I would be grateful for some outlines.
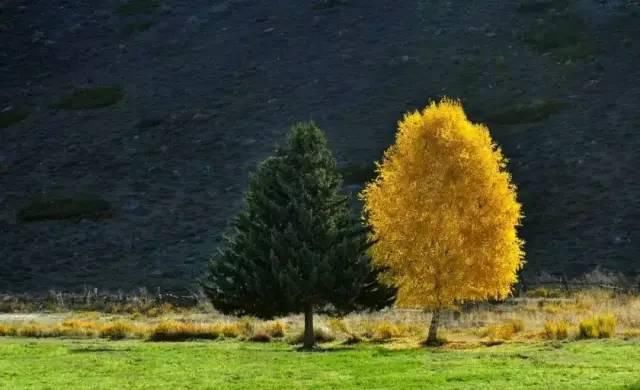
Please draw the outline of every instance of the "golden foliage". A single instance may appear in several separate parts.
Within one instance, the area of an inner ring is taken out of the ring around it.
[[[493,143],[486,127],[468,120],[459,102],[446,99],[432,103],[421,112],[408,113],[400,122],[395,144],[385,152],[383,160],[377,167],[378,177],[365,188],[361,196],[365,202],[365,210],[374,231],[373,237],[377,242],[372,249],[373,258],[377,264],[389,267],[388,280],[399,287],[397,304],[402,307],[441,308],[449,307],[461,302],[505,297],[509,295],[517,273],[523,263],[522,241],[518,238],[516,229],[521,220],[521,207],[516,198],[516,189],[506,168],[506,160],[498,147]]]

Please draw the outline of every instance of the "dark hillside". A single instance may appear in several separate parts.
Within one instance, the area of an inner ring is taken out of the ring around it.
[[[313,119],[325,130],[346,172],[356,173],[372,163],[393,139],[395,124],[405,110],[421,107],[431,98],[444,95],[462,98],[472,119],[488,123],[507,156],[525,208],[526,277],[545,271],[575,276],[598,267],[630,274],[640,273],[640,111],[640,7],[635,1],[558,0],[482,1],[407,0],[394,2],[383,0],[313,1],[210,0],[50,1],[0,0],[0,251],[0,290],[20,291],[89,286],[130,289],[140,286],[176,289],[199,277],[229,217],[237,210],[249,171],[268,153],[293,121]],[[348,188],[358,190],[357,176]]]

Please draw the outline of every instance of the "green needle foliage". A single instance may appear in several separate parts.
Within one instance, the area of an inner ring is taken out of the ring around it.
[[[222,247],[210,263],[209,274],[203,285],[214,306],[223,312],[265,318],[299,312],[305,312],[305,328],[304,349],[310,349],[314,346],[313,323],[313,308],[326,309],[342,312],[367,308],[376,309],[389,305],[394,300],[395,290],[377,283],[378,270],[373,268],[367,253],[372,244],[368,237],[368,229],[351,213],[345,196],[341,193],[342,181],[323,132],[312,123],[300,123],[292,127],[284,146],[278,148],[274,156],[267,158],[250,178],[244,209],[234,220],[232,232],[226,237]]]

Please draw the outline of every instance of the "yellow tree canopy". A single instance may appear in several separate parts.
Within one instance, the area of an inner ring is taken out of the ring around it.
[[[437,103],[432,103],[421,112],[409,113],[400,121],[395,143],[385,152],[383,160],[377,167],[378,177],[366,187],[361,195],[365,203],[365,211],[377,242],[372,249],[374,263],[388,267],[390,280],[399,287],[397,302],[399,306],[438,309],[464,302],[507,297],[517,279],[517,272],[523,264],[522,242],[516,234],[521,221],[521,207],[516,198],[516,190],[506,169],[506,161],[500,149],[494,144],[486,126],[468,121],[460,102],[445,99]]]

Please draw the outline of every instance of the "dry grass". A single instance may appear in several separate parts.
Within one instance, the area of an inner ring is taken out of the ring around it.
[[[614,336],[616,331],[617,320],[614,314],[607,313],[582,320],[579,325],[579,336],[582,338],[610,338]]]
[[[514,341],[525,342],[541,340],[571,339],[581,337],[608,337],[631,338],[640,337],[640,297],[636,295],[617,295],[604,291],[584,291],[558,298],[559,293],[548,290],[533,294],[547,296],[542,298],[516,298],[500,304],[484,304],[465,306],[442,314],[440,333],[449,340],[449,345],[473,345]],[[257,342],[280,340],[296,343],[301,340],[303,319],[300,315],[287,317],[272,321],[261,321],[251,318],[235,318],[216,314],[177,310],[169,304],[147,313],[136,311],[132,314],[113,314],[95,311],[74,313],[63,316],[25,316],[25,320],[14,319],[0,324],[0,336],[27,337],[72,337],[85,338],[100,337],[110,339],[135,338],[162,341],[177,341],[195,339],[237,338]],[[348,344],[364,342],[386,342],[396,344],[415,344],[424,339],[431,315],[422,311],[404,310],[390,310],[375,313],[353,314],[339,318],[320,315],[315,317],[316,335],[321,343],[335,341]]]
[[[170,320],[162,322],[155,326],[150,332],[149,339],[153,341],[183,341],[191,339],[208,339],[212,340],[222,336],[222,326],[218,324],[206,324],[182,322]]]
[[[525,327],[523,320],[519,319],[511,319],[503,323],[490,325],[479,332],[479,337],[487,338],[492,341],[503,340],[510,340],[517,334],[523,331]]]
[[[269,321],[258,326],[258,328],[254,330],[254,336],[258,334],[263,334],[271,338],[283,338],[287,330],[287,326],[284,321],[280,320],[274,321]]]
[[[336,336],[328,327],[324,326],[315,326],[314,331],[315,341],[318,343],[327,343],[336,340]],[[286,342],[290,344],[302,344],[304,337],[304,333],[302,329],[298,329],[297,332],[288,334],[286,338]]]
[[[563,320],[555,321],[550,320],[545,322],[544,327],[544,332],[543,334],[546,339],[553,340],[560,340],[565,339],[569,337],[569,333],[570,325],[567,321]]]

